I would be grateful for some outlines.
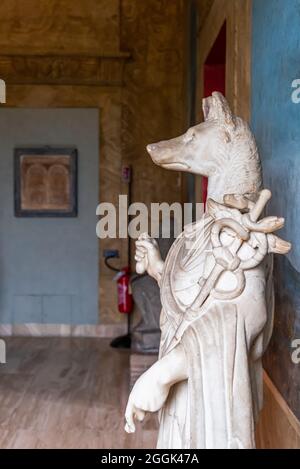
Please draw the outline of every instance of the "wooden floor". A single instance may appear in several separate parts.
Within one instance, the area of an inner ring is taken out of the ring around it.
[[[0,448],[154,448],[156,439],[156,421],[153,417],[146,419],[135,435],[127,435],[124,431],[124,414],[129,386],[129,352],[110,349],[108,341],[103,339],[33,338],[6,338],[7,350],[7,363],[0,366]]]

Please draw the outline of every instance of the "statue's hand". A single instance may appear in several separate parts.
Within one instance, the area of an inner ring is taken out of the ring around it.
[[[125,413],[125,417],[126,421],[125,430],[128,433],[135,433],[135,419],[141,422],[144,418],[146,412],[156,412],[162,407],[167,397],[169,390],[169,386],[160,382],[159,377],[156,372],[157,369],[152,367],[143,374],[136,382],[130,394]]]
[[[137,261],[136,268],[137,273],[141,274],[147,271],[148,274],[154,278],[159,282],[161,277],[162,272],[164,263],[161,257],[158,245],[155,239],[148,237],[150,236],[146,233],[141,234],[136,242],[136,249],[135,260]]]
[[[125,413],[126,423],[125,430],[129,433],[135,432],[135,425],[134,420],[143,421],[146,412],[155,412],[161,409],[166,400],[171,386],[177,382],[188,379],[187,362],[186,352],[180,343],[167,354],[156,362],[136,381],[129,398]]]

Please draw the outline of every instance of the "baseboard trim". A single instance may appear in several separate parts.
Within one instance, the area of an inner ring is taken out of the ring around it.
[[[294,429],[300,437],[300,422],[295,415],[291,410],[282,396],[266,372],[264,372],[264,380],[265,384],[273,395],[278,404],[286,416],[290,424]]]
[[[46,324],[28,323],[26,324],[0,324],[0,336],[4,337],[15,336],[42,337],[87,337],[112,338],[126,334],[127,327],[126,324],[116,324],[80,325],[56,324]]]
[[[259,419],[256,433],[257,447],[263,449],[300,449],[300,422],[290,408],[266,372],[264,372],[264,406]]]

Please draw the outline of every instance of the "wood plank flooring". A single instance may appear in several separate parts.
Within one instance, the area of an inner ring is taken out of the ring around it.
[[[129,390],[129,352],[110,349],[108,340],[87,338],[15,338],[5,338],[7,349],[7,363],[0,366],[0,448],[155,448],[157,432],[157,422],[155,417],[148,417],[133,436],[124,432],[124,412]]]

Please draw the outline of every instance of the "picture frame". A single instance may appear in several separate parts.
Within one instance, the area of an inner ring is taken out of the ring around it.
[[[77,176],[78,152],[75,147],[60,147],[39,146],[35,147],[29,147],[15,148],[14,153],[14,211],[16,217],[76,217],[78,213]]]

